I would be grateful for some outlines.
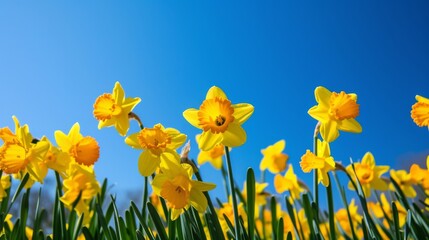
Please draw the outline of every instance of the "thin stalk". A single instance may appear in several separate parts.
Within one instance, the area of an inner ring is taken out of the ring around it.
[[[223,184],[225,188],[226,194],[227,199],[230,194],[230,191],[228,187],[227,180],[227,172],[223,164],[222,164],[221,168],[221,172],[223,177]]]
[[[318,203],[319,203],[318,183],[318,169],[314,169],[313,172],[313,188],[314,200],[317,206],[318,207],[319,207]],[[317,139],[318,141],[317,135],[315,135],[313,141],[313,151],[316,156],[317,156]]]
[[[232,192],[231,197],[232,197],[233,207],[235,227],[235,233],[236,239],[241,239],[240,227],[239,222],[238,205],[237,203],[236,194],[234,194],[234,191],[230,191]],[[228,176],[229,174],[229,180],[230,188],[231,190],[235,189],[231,163],[230,157],[229,150],[227,146],[225,146],[225,148]]]

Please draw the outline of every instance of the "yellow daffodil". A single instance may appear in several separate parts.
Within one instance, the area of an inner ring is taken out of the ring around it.
[[[197,211],[201,213],[205,211],[208,205],[207,200],[203,192],[214,189],[217,185],[204,182],[196,181],[192,179],[192,166],[188,164],[179,164],[179,163],[167,160],[161,167],[160,173],[156,175],[152,182],[152,187],[155,193],[165,199],[171,210],[171,220],[177,219],[181,213],[182,213],[192,205]]]
[[[222,158],[225,153],[225,148],[223,144],[218,144],[208,151],[201,150],[199,154],[198,153],[197,161],[199,165],[201,165],[207,162],[209,162],[213,167],[217,169],[221,169],[222,167],[223,162],[223,158]],[[196,138],[198,145],[199,143],[201,134],[198,134]]]
[[[362,220],[362,216],[358,213],[358,208],[355,204],[355,200],[353,199],[352,199],[348,207],[350,215],[353,225],[355,233],[357,234],[360,239],[364,236],[360,236],[361,229],[357,229],[360,224]],[[348,216],[347,211],[344,207],[335,213],[335,218],[337,222],[339,222],[340,225],[344,232],[351,237],[352,233],[352,231]]]
[[[357,178],[361,185],[364,193],[366,197],[371,197],[371,189],[379,190],[384,191],[388,189],[388,185],[382,178],[381,180],[381,175],[389,170],[389,166],[376,166],[375,159],[371,152],[367,152],[363,157],[360,163],[354,163]],[[355,176],[353,171],[352,164],[346,167],[347,172],[351,175],[354,180]],[[353,184],[349,181],[349,189],[354,189]]]
[[[253,106],[247,103],[233,104],[231,102],[223,91],[219,87],[213,86],[208,90],[206,97],[199,109],[191,108],[184,111],[183,115],[186,120],[195,127],[203,130],[199,143],[199,148],[204,151],[208,151],[219,144],[230,147],[236,147],[245,143],[246,139],[246,133],[241,125],[251,116],[254,110]]]
[[[91,166],[98,160],[99,156],[99,152],[100,148],[97,142],[93,137],[87,136],[83,137],[83,136],[80,132],[80,127],[79,123],[75,123],[72,127],[67,135],[59,130],[55,131],[55,138],[58,145],[61,150],[66,153],[76,162],[87,166]]]
[[[395,182],[398,183],[399,186],[407,198],[408,197],[413,198],[417,196],[417,194],[414,188],[413,189],[413,185],[417,184],[417,180],[411,174],[404,170],[392,170],[394,169],[390,170],[390,175]],[[393,183],[390,184],[390,189],[395,192],[395,186],[394,188]]]
[[[45,141],[49,143],[50,147],[44,159],[44,163],[48,168],[53,170],[57,172],[64,178],[66,177],[66,172],[69,167],[70,161],[71,161],[69,156],[68,153],[62,151],[57,147],[54,146],[49,140],[46,136],[43,136],[41,140],[41,141]]]
[[[422,96],[416,95],[415,99],[416,99],[417,102],[412,106],[411,115],[412,118],[415,123],[420,127],[421,127],[425,126],[429,128],[429,99]]]
[[[138,166],[139,172],[144,176],[149,176],[154,173],[159,166],[165,161],[172,161],[179,162],[180,158],[176,150],[178,148],[186,141],[186,135],[173,128],[164,128],[164,126],[160,124],[156,124],[153,128],[146,128],[146,127],[137,133],[132,134],[125,139],[126,143],[133,148],[144,150],[139,157]]]
[[[412,164],[411,168],[410,169],[410,175],[414,178],[417,183],[421,185],[426,193],[427,194],[429,194],[429,156],[427,156],[426,163],[427,169],[423,169],[417,164]]]
[[[329,91],[329,90],[320,86],[315,89],[315,97],[318,104],[309,109],[308,114],[317,120],[321,123],[320,132],[323,139],[328,142],[334,141],[339,135],[339,130],[347,132],[359,133],[362,132],[362,127],[355,119],[359,114],[359,105],[356,103],[357,99],[357,95],[352,93],[347,95],[343,90],[339,93]]]
[[[384,193],[380,193],[380,202],[368,202],[368,208],[371,210],[375,217],[380,218],[384,218],[386,213],[387,217],[393,220],[393,212],[391,206],[391,202],[387,200],[387,199]],[[399,227],[402,228],[406,221],[407,212],[405,208],[397,201],[394,201],[398,211]],[[388,228],[389,224],[387,220],[385,219],[383,221],[384,226]]]
[[[114,87],[112,93],[106,93],[102,95],[97,98],[94,104],[94,109],[93,113],[95,118],[99,121],[98,128],[100,129],[104,127],[114,126],[115,128],[121,136],[125,136],[130,126],[129,119],[128,115],[141,100],[139,97],[134,98],[126,97],[123,89],[119,82],[116,82]]]
[[[298,182],[298,179],[294,172],[293,167],[290,163],[288,169],[286,172],[284,176],[282,176],[279,174],[275,175],[274,180],[274,186],[277,193],[281,194],[286,191],[290,191],[292,198],[297,199],[299,198],[300,194],[303,190],[300,186]]]
[[[263,155],[263,159],[260,163],[260,170],[262,171],[266,169],[268,169],[271,173],[275,174],[284,171],[286,167],[286,163],[288,159],[288,155],[281,152],[284,150],[286,142],[284,140],[280,140],[273,145],[271,145],[260,151]]]
[[[17,118],[13,115],[13,119],[15,123],[15,135],[7,128],[0,129],[0,138],[5,142],[0,148],[0,169],[9,174],[17,174],[20,172],[25,171],[29,173],[31,179],[43,183],[43,180],[47,174],[47,168],[43,165],[43,160],[49,148],[49,143],[39,141],[33,144],[33,138],[29,130],[28,125],[21,126]]]
[[[329,186],[328,172],[335,169],[335,162],[332,156],[330,156],[330,148],[328,142],[324,141],[317,140],[317,148],[318,150],[316,155],[309,150],[307,150],[305,154],[301,157],[300,165],[303,172],[307,173],[313,170],[317,169],[318,175],[318,183],[322,182],[323,186]]]
[[[224,203],[223,202],[221,207],[217,210],[217,215],[222,229],[225,236],[226,238],[227,236],[226,234],[229,229],[228,223],[225,219],[225,216],[233,226],[235,223],[233,209],[233,205],[231,200],[228,202]],[[247,222],[247,214],[245,209],[243,203],[239,202],[237,206],[239,215],[243,220],[243,221],[246,225]]]
[[[63,186],[64,194],[60,199],[70,210],[77,198],[81,195],[78,203],[76,204],[75,209],[81,216],[83,212],[85,217],[84,224],[87,223],[90,218],[89,203],[101,190],[100,186],[96,178],[93,168],[82,165],[72,162],[67,172],[67,178],[63,182]]]
[[[5,196],[6,198],[7,194],[6,190],[10,188],[11,184],[11,180],[9,175],[3,175],[5,176],[1,176],[0,185],[0,203]]]

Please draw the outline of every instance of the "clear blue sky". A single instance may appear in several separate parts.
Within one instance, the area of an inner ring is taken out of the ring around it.
[[[55,129],[67,132],[75,122],[80,122],[82,134],[94,136],[101,145],[101,156],[95,167],[99,181],[106,177],[114,184],[113,192],[140,190],[143,180],[136,169],[139,151],[129,148],[113,128],[97,130],[97,122],[92,115],[92,105],[99,94],[111,91],[116,81],[120,81],[128,96],[139,97],[143,100],[134,110],[148,127],[160,122],[167,127],[173,127],[188,135],[193,147],[191,157],[196,158],[195,134],[200,132],[185,121],[181,113],[188,108],[199,106],[210,86],[217,85],[224,90],[233,103],[246,102],[254,104],[255,113],[244,125],[248,135],[247,143],[231,152],[237,182],[243,183],[247,167],[253,167],[259,175],[260,150],[282,139],[286,140],[286,152],[298,175],[311,186],[311,174],[304,174],[299,167],[300,156],[312,146],[312,134],[316,121],[307,114],[307,110],[316,104],[313,93],[315,87],[321,85],[331,90],[357,93],[361,109],[358,119],[364,129],[362,134],[343,133],[331,146],[333,158],[348,163],[350,157],[358,161],[368,150],[374,154],[377,164],[388,164],[395,168],[410,165],[411,161],[422,160],[429,151],[429,133],[427,129],[417,127],[410,118],[410,110],[416,94],[429,97],[429,3],[425,1],[278,1],[170,1],[3,1],[0,5],[0,127],[13,126],[12,115],[16,115],[22,123],[28,123],[34,136],[39,137],[45,135],[52,140]],[[206,164],[202,169],[204,179],[221,184],[218,180],[221,175]],[[224,200],[223,189],[220,185],[214,194]],[[134,123],[129,133],[138,131],[138,125]],[[272,192],[272,175],[266,174]]]

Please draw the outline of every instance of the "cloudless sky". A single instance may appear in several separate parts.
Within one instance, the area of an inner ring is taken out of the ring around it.
[[[331,146],[332,156],[347,165],[350,157],[357,162],[368,150],[374,154],[377,164],[406,169],[415,161],[423,162],[429,152],[429,133],[427,129],[417,127],[409,116],[416,93],[429,98],[429,3],[424,1],[178,1],[8,1],[0,3],[0,126],[13,127],[12,115],[16,115],[23,124],[27,122],[34,137],[46,136],[54,142],[54,131],[59,130],[67,133],[75,122],[80,122],[82,134],[95,137],[101,146],[101,156],[95,167],[97,177],[100,181],[107,177],[114,186],[111,192],[141,191],[143,180],[137,169],[137,161],[140,151],[129,148],[113,128],[97,130],[97,123],[92,114],[94,100],[101,94],[111,92],[116,80],[121,83],[128,97],[139,97],[143,100],[134,110],[149,128],[158,122],[187,134],[192,146],[190,156],[195,159],[198,153],[194,135],[201,132],[188,124],[181,113],[188,108],[198,108],[210,87],[214,85],[221,87],[233,103],[246,102],[254,104],[255,113],[244,125],[248,138],[246,144],[232,150],[231,154],[236,180],[242,188],[247,168],[253,167],[259,179],[259,163],[262,157],[261,150],[281,139],[287,140],[285,152],[299,177],[311,186],[312,175],[303,173],[299,166],[300,157],[312,146],[312,135],[316,121],[306,113],[315,104],[314,89],[318,86],[324,86],[331,90],[357,93],[361,112],[357,119],[363,127],[362,134],[343,133]],[[204,180],[220,184],[212,195],[226,201],[220,179],[221,174],[208,165],[203,165],[201,169]],[[273,192],[272,174],[267,173],[268,191]],[[133,121],[129,134],[140,130]]]

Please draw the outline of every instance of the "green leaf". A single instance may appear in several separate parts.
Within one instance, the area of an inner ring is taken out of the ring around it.
[[[276,239],[278,239],[283,240],[284,238],[284,222],[282,217],[281,216],[278,222],[277,231],[277,235]]]
[[[248,219],[247,217],[248,225],[248,234],[250,239],[254,239],[254,235],[255,223],[254,218],[255,220],[254,214],[255,216],[255,196],[256,198],[255,189],[255,177],[254,172],[252,168],[248,168],[247,173],[246,187],[247,193],[247,209]]]
[[[102,210],[99,204],[96,204],[96,209],[97,213],[102,229],[103,229],[104,237],[109,240],[112,240],[113,238],[108,227],[107,223]]]
[[[274,238],[275,239],[277,231],[277,204],[276,200],[274,196],[271,197],[270,205],[271,215],[272,223],[271,221],[272,231]]]
[[[326,188],[327,190],[328,208],[329,214],[328,212],[329,220],[329,235],[331,240],[335,240],[336,239],[335,221],[334,216],[335,218],[334,207],[332,189],[332,183],[330,179],[330,175],[328,173],[329,184]]]
[[[394,223],[394,227],[395,235],[396,239],[400,239],[400,234],[399,229],[400,231],[399,222],[398,212],[395,202],[392,201],[391,206],[392,204],[392,210]]]
[[[168,237],[165,231],[165,228],[162,222],[160,217],[157,212],[157,211],[152,204],[153,203],[147,202],[147,208],[152,219],[155,225],[156,230],[157,230],[159,235],[161,238],[162,239],[168,239]]]

